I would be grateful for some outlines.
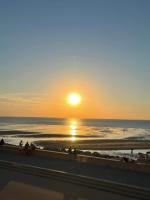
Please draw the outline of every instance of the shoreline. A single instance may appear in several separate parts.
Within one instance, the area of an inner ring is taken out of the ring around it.
[[[110,139],[106,140],[102,140],[80,141],[39,141],[35,141],[34,144],[44,147],[44,149],[50,150],[55,149],[66,148],[70,146],[73,148],[76,148],[82,150],[122,150],[141,149],[150,149],[150,141],[140,141],[134,140],[136,141],[126,140],[115,140]]]
[[[141,149],[150,149],[150,140],[146,140],[128,139],[106,139],[92,138],[88,140],[85,138],[78,139],[74,141],[70,140],[67,139],[67,137],[63,140],[60,139],[63,137],[56,137],[55,134],[49,135],[51,136],[47,139],[44,138],[45,134],[40,133],[36,132],[19,131],[13,130],[1,130],[0,133],[0,138],[4,137],[4,139],[10,136],[17,136],[12,138],[20,141],[23,137],[26,141],[29,135],[29,141],[32,137],[32,141],[35,145],[43,147],[48,150],[58,149],[68,148],[66,147],[72,146],[72,148],[76,148],[82,150],[122,150]],[[56,138],[56,141],[51,139]],[[41,140],[42,136],[43,134],[43,140]],[[38,133],[40,137],[37,136]],[[22,134],[22,138],[20,137]]]

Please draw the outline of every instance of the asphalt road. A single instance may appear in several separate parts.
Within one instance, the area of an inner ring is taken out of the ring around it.
[[[16,162],[24,164],[27,164],[40,167],[57,170],[63,171],[86,176],[99,178],[118,182],[119,183],[123,183],[131,185],[138,186],[150,189],[150,174],[146,173],[130,171],[129,170],[125,170],[114,168],[107,166],[101,166],[91,165],[84,163],[79,163],[75,161],[58,159],[32,155],[30,156],[23,155],[11,153],[4,152],[0,151],[0,160],[2,160]]]
[[[57,200],[97,200],[101,199],[106,200],[136,200],[133,198],[99,190],[85,187],[85,186],[78,185],[65,182],[61,181],[34,176],[8,170],[0,169],[0,199],[3,200],[50,200],[48,199]]]

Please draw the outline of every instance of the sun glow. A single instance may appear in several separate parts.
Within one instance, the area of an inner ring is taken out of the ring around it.
[[[68,103],[73,106],[80,104],[81,100],[81,98],[80,94],[76,93],[72,93],[68,95],[67,100]]]

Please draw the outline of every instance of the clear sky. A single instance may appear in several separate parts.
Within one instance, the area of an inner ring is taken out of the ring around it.
[[[13,116],[29,116],[62,117],[107,118],[150,119],[150,0],[36,0],[0,0],[0,115]],[[82,102],[78,107],[74,108],[66,104],[66,95],[71,92],[77,92],[81,94],[82,98]]]

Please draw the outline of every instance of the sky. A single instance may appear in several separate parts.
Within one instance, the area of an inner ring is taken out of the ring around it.
[[[127,119],[150,119],[150,11],[150,0],[144,0],[62,0],[0,0],[0,116],[27,116],[92,118]],[[82,98],[81,104],[76,107],[69,106],[66,102],[66,96],[72,92],[78,92]]]

